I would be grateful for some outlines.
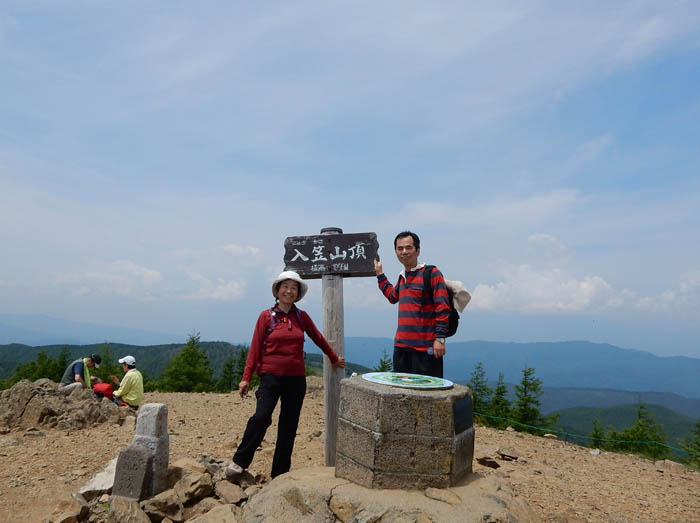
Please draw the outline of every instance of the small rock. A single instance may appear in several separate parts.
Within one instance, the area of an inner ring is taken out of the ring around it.
[[[508,448],[504,448],[502,449],[498,449],[497,453],[498,453],[501,458],[505,461],[517,461],[520,457],[518,453],[512,449]]]
[[[246,495],[243,489],[239,486],[227,481],[218,481],[215,486],[215,491],[218,497],[226,503],[231,504],[236,504],[245,499]]]
[[[211,477],[208,473],[199,473],[193,472],[186,475],[175,484],[174,489],[183,504],[198,500],[213,494],[214,488]]]
[[[214,508],[207,513],[189,520],[188,523],[237,523],[234,513],[234,505],[220,505]]]
[[[209,512],[214,508],[223,504],[215,498],[211,497],[208,497],[203,499],[191,507],[185,507],[183,514],[183,519],[186,521],[193,519]]]
[[[256,494],[262,489],[262,487],[258,485],[253,485],[247,488],[246,488],[244,492],[247,498],[251,498]]]
[[[477,462],[483,466],[495,469],[500,468],[500,466],[496,461],[496,460],[489,456],[481,456],[476,458]]]
[[[150,520],[147,514],[142,510],[137,501],[119,496],[113,496],[110,504],[109,521],[116,523],[128,522],[131,523],[150,523]]]
[[[168,489],[149,499],[141,502],[141,506],[148,516],[156,520],[160,518],[170,518],[176,521],[181,521],[183,516],[183,505],[173,489]]]

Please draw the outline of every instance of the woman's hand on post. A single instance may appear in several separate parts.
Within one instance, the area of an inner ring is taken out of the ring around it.
[[[345,368],[346,364],[345,360],[343,357],[339,357],[337,361],[334,363],[332,363],[332,366],[334,370],[336,370],[340,368]]]
[[[241,381],[239,384],[239,388],[238,388],[241,398],[245,398],[248,392],[249,388],[249,382],[247,381]]]

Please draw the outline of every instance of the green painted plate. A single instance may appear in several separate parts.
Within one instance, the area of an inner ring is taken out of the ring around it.
[[[406,373],[390,372],[374,372],[361,375],[365,380],[376,383],[398,387],[417,389],[448,389],[453,387],[455,383],[446,379],[423,375]]]

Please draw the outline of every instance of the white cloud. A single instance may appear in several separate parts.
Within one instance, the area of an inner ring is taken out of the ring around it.
[[[157,298],[162,292],[161,286],[163,279],[160,271],[141,266],[129,260],[118,260],[109,264],[103,271],[88,271],[76,274],[61,274],[56,277],[55,282],[60,286],[67,286],[71,294],[75,296],[90,294],[109,294],[128,297],[144,301],[149,301]]]
[[[649,312],[668,311],[674,311],[685,314],[689,313],[694,314],[700,313],[700,271],[692,271],[683,275],[677,289],[667,290],[662,292],[655,296],[643,297],[639,298],[635,303],[635,307],[641,310]]]
[[[561,242],[556,236],[549,234],[539,233],[528,236],[528,248],[537,254],[544,257],[547,262],[551,263],[562,264],[568,261],[570,254],[568,247]]]
[[[228,253],[235,257],[259,257],[261,253],[261,249],[256,247],[248,246],[242,246],[235,244],[227,244],[222,247],[223,250]]]
[[[621,39],[616,53],[614,53],[614,60],[620,63],[636,63],[646,58],[663,46],[669,42],[675,35],[677,24],[681,20],[672,20],[672,15],[665,18],[661,16],[654,16],[650,18],[635,21],[636,27],[629,28],[626,32],[619,35]]]
[[[470,307],[479,310],[505,310],[527,312],[578,312],[595,308],[602,308],[621,305],[620,297],[614,295],[612,288],[605,280],[597,276],[589,276],[577,279],[561,269],[538,270],[529,265],[505,265],[502,272],[502,280],[493,284],[479,284],[475,287]]]
[[[147,285],[151,285],[162,281],[162,276],[159,271],[140,266],[128,260],[120,260],[113,263],[113,268],[117,271],[119,271],[129,275],[134,276],[141,280],[141,283]]]
[[[609,132],[595,137],[577,146],[564,164],[563,169],[567,175],[571,175],[576,174],[603,156],[615,143],[615,136]]]
[[[199,288],[193,292],[187,294],[184,299],[188,300],[205,301],[233,301],[239,299],[244,295],[246,284],[244,280],[226,280],[219,278],[213,281],[198,273],[188,271],[188,275],[199,285]]]

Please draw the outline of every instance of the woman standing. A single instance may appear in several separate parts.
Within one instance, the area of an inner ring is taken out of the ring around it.
[[[242,379],[239,385],[239,392],[242,398],[247,395],[253,371],[261,377],[260,385],[255,393],[257,401],[256,410],[249,420],[242,440],[226,470],[227,476],[234,477],[242,473],[252,462],[254,454],[272,421],[272,414],[277,402],[281,399],[277,436],[271,474],[272,478],[289,471],[296,432],[306,390],[305,367],[303,356],[304,332],[328,356],[334,369],[345,367],[345,359],[337,356],[325,338],[318,330],[307,313],[297,308],[295,303],[303,298],[309,287],[295,271],[284,271],[272,282],[272,293],[276,300],[276,305],[261,312],[256,324]]]

